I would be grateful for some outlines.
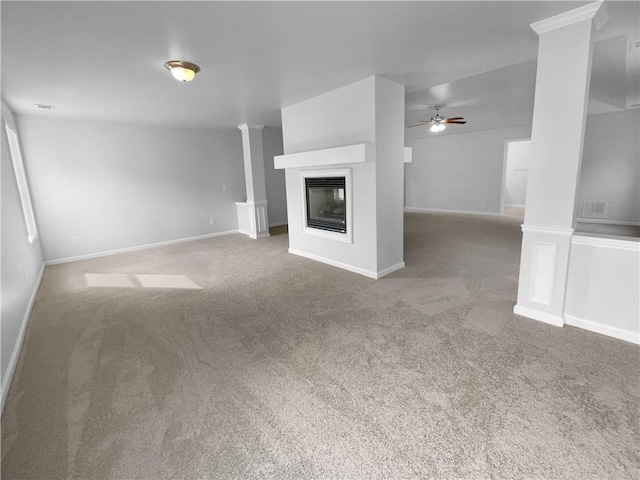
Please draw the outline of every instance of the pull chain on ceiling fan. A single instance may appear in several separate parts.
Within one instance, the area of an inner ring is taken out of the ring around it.
[[[419,120],[419,123],[409,126],[408,128],[431,125],[430,131],[435,133],[443,131],[446,127],[445,128],[445,124],[464,124],[468,123],[464,119],[464,117],[452,117],[446,118],[440,115],[439,112],[441,105],[435,105],[436,115],[428,121]]]

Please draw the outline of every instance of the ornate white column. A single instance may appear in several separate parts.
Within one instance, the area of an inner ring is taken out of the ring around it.
[[[562,327],[569,254],[574,220],[574,206],[580,169],[589,90],[594,28],[602,26],[606,21],[606,12],[601,2],[596,2],[530,25],[539,36],[539,46],[531,144],[532,158],[529,170],[526,202],[517,304],[514,313]]]
[[[238,219],[239,231],[255,239],[270,236],[267,209],[266,187],[262,135],[263,125],[255,125],[243,124],[238,127],[242,133],[245,178],[246,184],[247,202],[236,202]]]

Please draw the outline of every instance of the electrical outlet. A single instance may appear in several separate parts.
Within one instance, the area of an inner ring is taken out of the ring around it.
[[[210,225],[215,225],[215,219],[211,218],[210,221]]]
[[[227,188],[228,188],[226,184],[223,184],[223,190],[225,190],[226,192]]]
[[[72,240],[74,244],[79,244],[81,243],[80,238],[81,237],[75,236],[71,238],[73,239]]]

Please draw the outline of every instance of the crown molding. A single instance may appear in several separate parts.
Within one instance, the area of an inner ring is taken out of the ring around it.
[[[531,24],[529,25],[538,35],[586,20],[593,19],[599,12],[603,12],[595,19],[596,29],[600,28],[607,22],[608,18],[606,12],[606,8],[603,8],[604,0],[600,0],[583,6]]]

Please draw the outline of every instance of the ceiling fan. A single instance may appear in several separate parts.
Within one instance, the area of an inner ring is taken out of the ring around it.
[[[435,105],[436,115],[428,121],[424,121],[420,120],[417,124],[409,126],[409,128],[420,126],[426,126],[431,125],[430,131],[436,133],[442,131],[446,128],[444,124],[464,124],[468,123],[464,119],[464,117],[452,117],[446,118],[440,115],[439,112],[441,105]]]

